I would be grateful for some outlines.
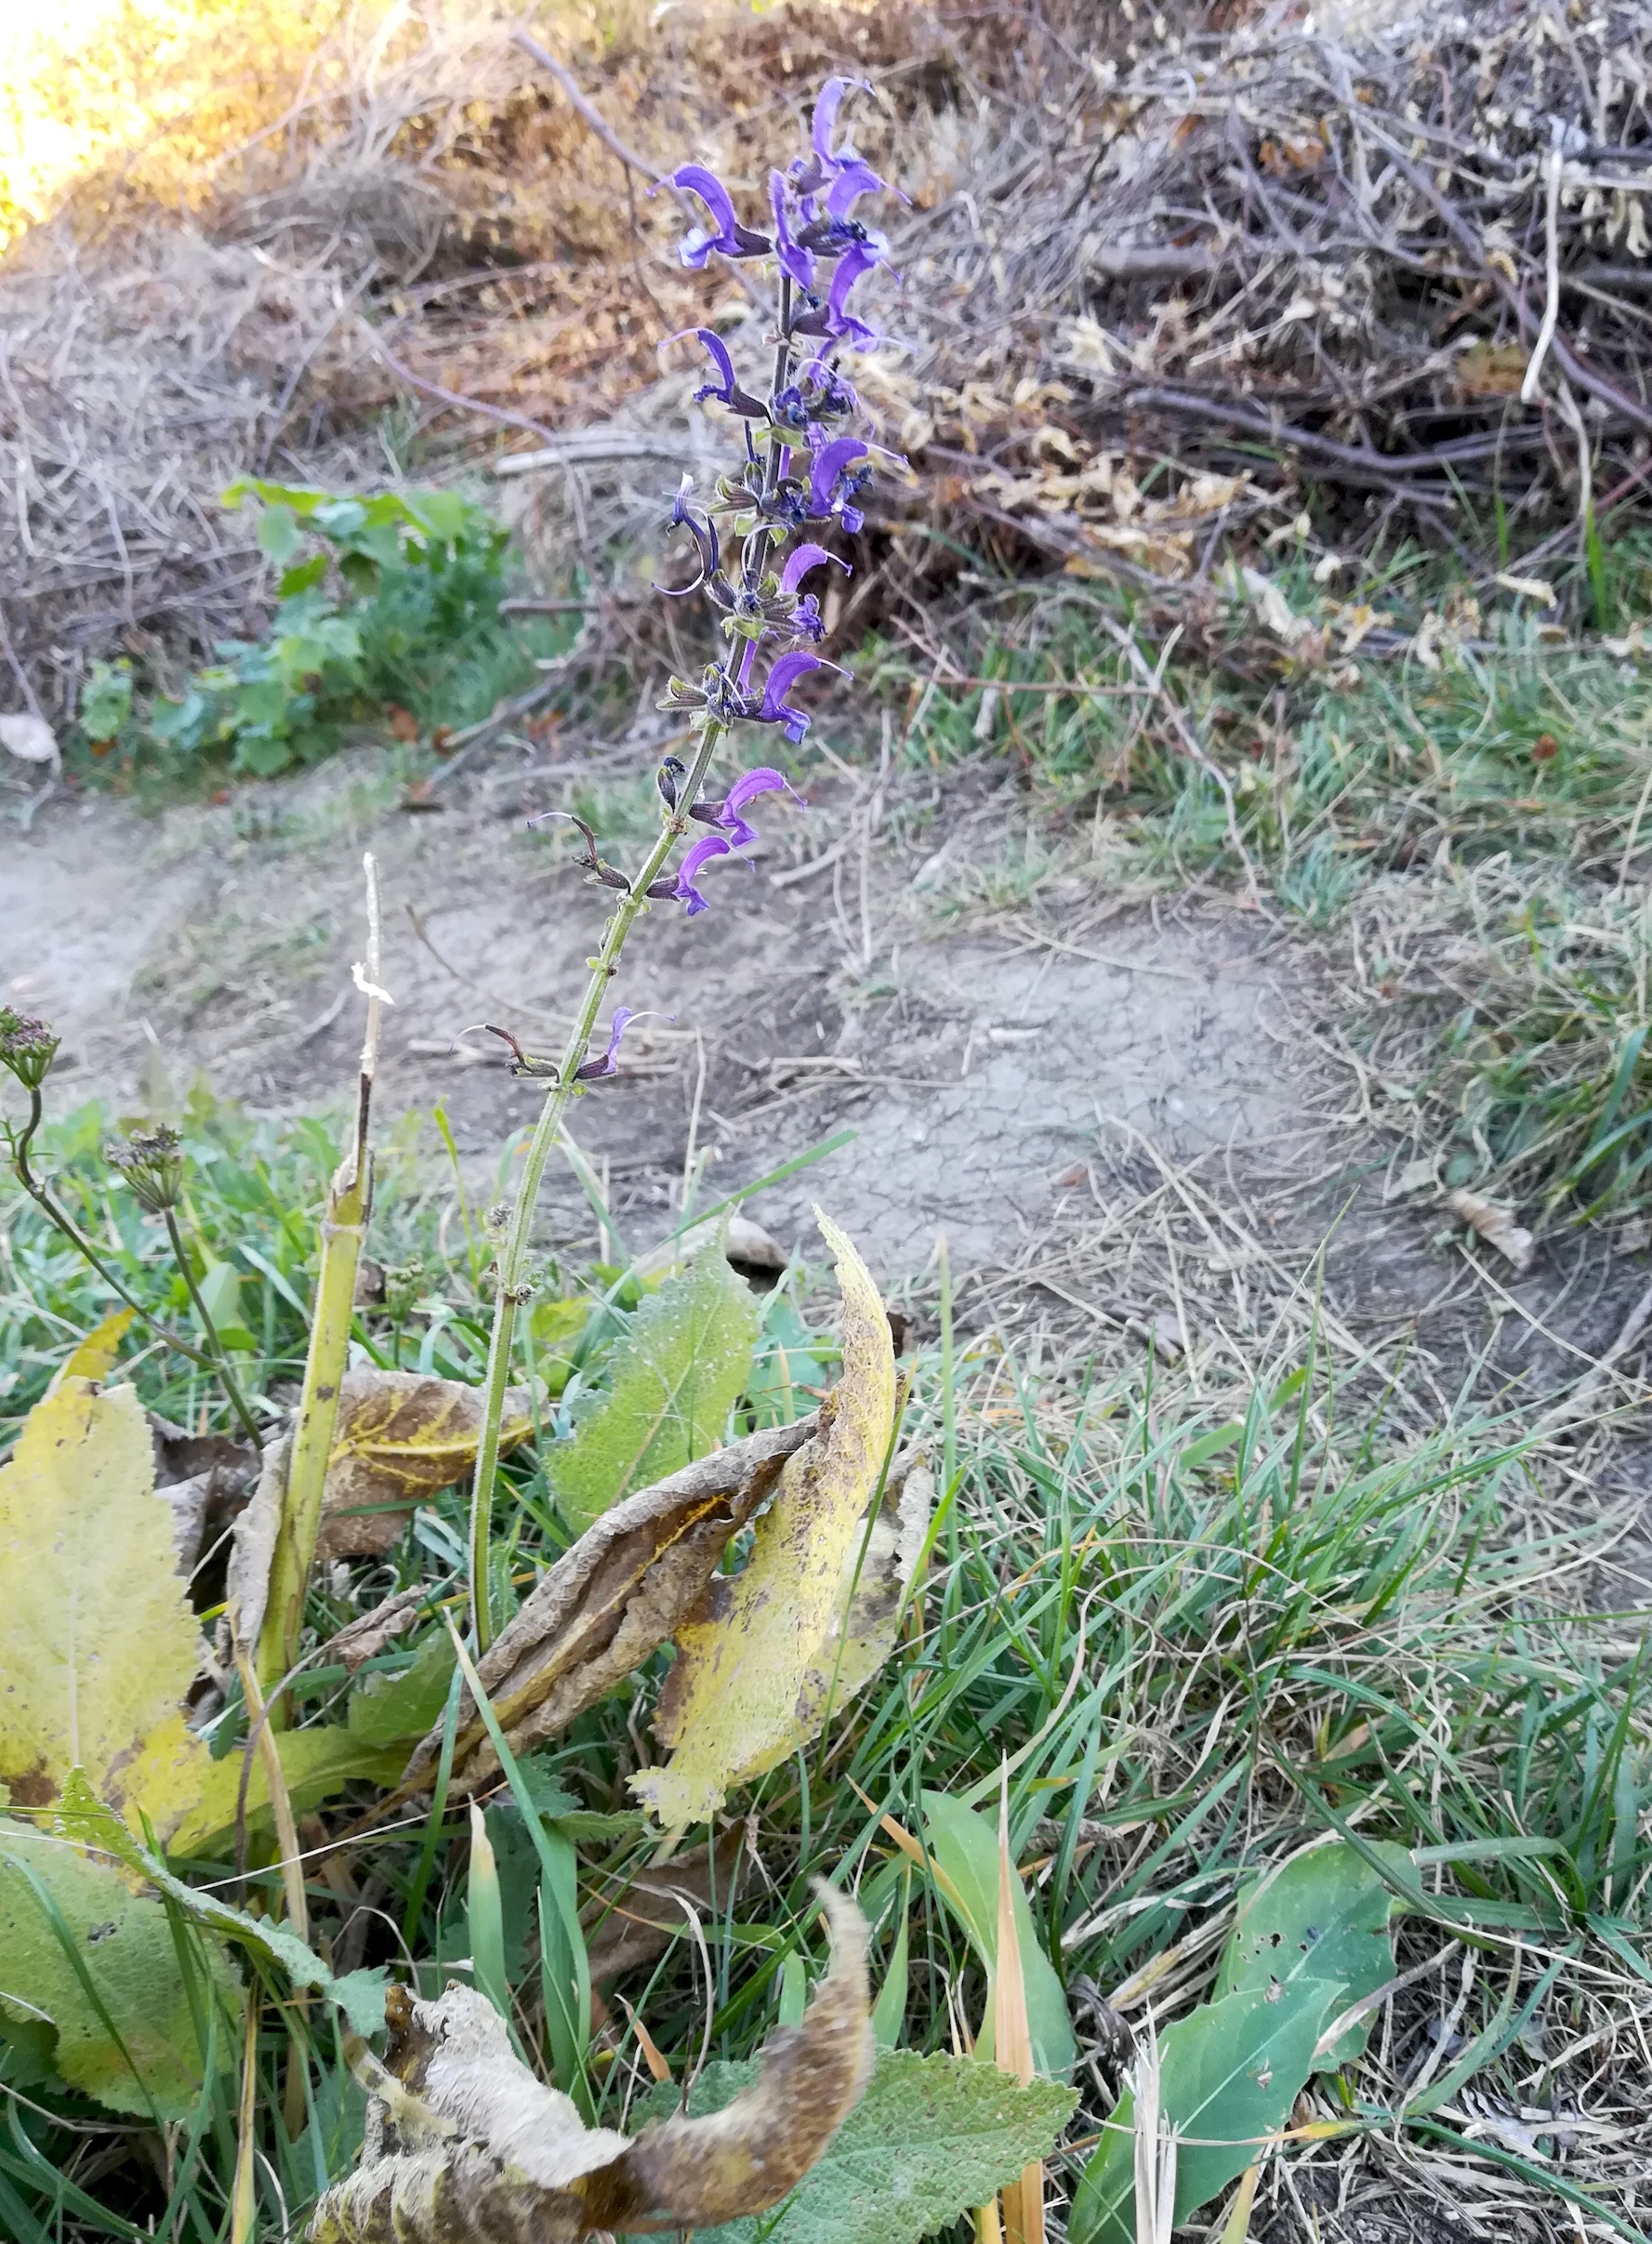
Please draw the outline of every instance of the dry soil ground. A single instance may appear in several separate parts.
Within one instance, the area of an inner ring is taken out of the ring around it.
[[[749,1208],[787,1247],[808,1243],[817,1198],[857,1236],[892,1293],[924,1312],[945,1235],[965,1328],[1014,1324],[1120,1364],[1148,1349],[1212,1397],[1314,1341],[1417,1426],[1471,1397],[1524,1423],[1607,1349],[1645,1281],[1588,1234],[1549,1247],[1526,1277],[1470,1255],[1438,1208],[1385,1196],[1386,1146],[1357,1118],[1354,1085],[1319,1036],[1329,996],[1314,950],[1264,915],[1206,900],[1117,911],[1090,887],[1053,880],[1008,909],[957,909],[956,868],[1002,854],[1017,816],[1009,793],[936,803],[847,772],[818,789],[811,815],[771,816],[754,869],[713,866],[706,916],[656,907],[632,941],[615,998],[660,1012],[627,1040],[624,1075],[581,1099],[574,1132],[607,1187],[612,1232],[628,1253],[645,1249],[671,1227],[690,1159],[701,1162],[701,1205],[849,1130],[847,1143],[755,1196]],[[558,785],[501,767],[456,782],[437,813],[407,812],[393,774],[366,756],[219,806],[148,818],[112,801],[48,801],[29,825],[0,820],[0,993],[66,1032],[62,1097],[99,1097],[113,1115],[140,1106],[159,1067],[178,1086],[199,1070],[253,1110],[293,1111],[341,1100],[353,1078],[360,1014],[349,970],[363,951],[362,851],[378,855],[386,900],[390,1014],[378,1099],[381,1120],[443,1104],[478,1197],[494,1197],[509,1142],[536,1111],[537,1088],[510,1075],[493,1038],[455,1036],[483,1019],[509,1025],[529,1049],[553,1050],[601,917],[601,893],[582,882],[564,825],[528,830],[523,812],[557,799]],[[1574,1465],[1579,1501],[1635,1500],[1645,1471],[1632,1442]],[[566,1168],[552,1168],[547,1237],[595,1247],[595,1217]],[[1611,1601],[1641,1591],[1637,1537]]]

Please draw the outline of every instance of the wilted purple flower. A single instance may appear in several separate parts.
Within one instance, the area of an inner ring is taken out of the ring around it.
[[[705,166],[692,164],[681,166],[661,182],[695,195],[706,206],[713,221],[713,229],[697,228],[691,231],[679,247],[682,265],[693,270],[702,270],[713,250],[732,259],[770,254],[773,245],[767,237],[743,225],[737,219],[731,196],[717,175]]]
[[[705,865],[717,857],[733,853],[731,843],[720,835],[712,834],[695,841],[685,853],[679,869],[673,894],[685,904],[687,916],[694,917],[708,908],[707,900],[694,884]]]
[[[720,549],[715,526],[708,517],[703,521],[694,514],[687,503],[693,485],[692,477],[685,472],[681,478],[670,517],[670,527],[686,527],[694,540],[699,561],[699,573],[691,585],[677,588],[655,586],[655,589],[670,597],[683,597],[701,588],[717,572],[720,566]]]
[[[773,170],[771,174],[771,201],[775,231],[774,240],[775,251],[782,271],[807,294],[813,291],[815,279],[814,258],[793,236],[786,208],[787,188],[784,174]]]
[[[780,790],[789,793],[800,808],[807,809],[807,803],[780,772],[771,767],[758,767],[742,774],[731,788],[720,808],[719,822],[729,835],[732,848],[740,849],[755,843],[760,837],[744,816],[747,808],[760,794]]]
[[[823,358],[815,357],[800,367],[795,381],[776,392],[770,405],[770,423],[789,440],[804,440],[812,447],[817,448],[830,440],[830,424],[860,411],[858,393]]]
[[[696,327],[682,331],[667,339],[670,343],[693,336],[701,342],[711,359],[720,380],[704,383],[694,394],[695,403],[715,397],[743,417],[762,419],[767,416],[767,405],[739,385],[731,354],[716,332],[707,328]]]
[[[855,501],[873,478],[869,465],[854,465],[867,460],[867,446],[861,440],[846,437],[834,440],[816,455],[813,464],[808,508],[811,519],[825,519],[839,509],[845,529],[853,535],[864,525],[864,513]]]
[[[575,1071],[575,1081],[590,1081],[617,1075],[616,1055],[622,1039],[629,1025],[636,1020],[656,1016],[647,1011],[640,1012],[627,1007],[617,1007],[613,1015],[606,1050],[599,1058],[588,1061]],[[675,1015],[663,1015],[667,1020],[675,1020]]]
[[[796,651],[779,655],[771,667],[760,706],[747,712],[755,721],[779,723],[794,744],[801,742],[812,721],[807,712],[787,703],[785,697],[801,677],[823,667],[843,674],[839,667],[807,652]]]
[[[794,333],[852,342],[854,350],[865,351],[879,340],[877,331],[846,310],[850,291],[879,262],[878,253],[862,242],[846,248],[839,262],[824,305],[815,303],[793,321]]]

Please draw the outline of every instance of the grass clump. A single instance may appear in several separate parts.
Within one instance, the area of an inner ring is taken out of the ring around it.
[[[1183,2016],[1208,1996],[1244,1879],[1324,1838],[1407,1851],[1394,1894],[1405,1974],[1362,2063],[1322,2079],[1296,2118],[1319,2132],[1301,2188],[1348,2167],[1372,2204],[1396,2187],[1381,2147],[1398,2129],[1423,2180],[1488,2158],[1535,2235],[1570,2234],[1568,2203],[1627,2236],[1645,2154],[1642,2056],[1652,1857],[1640,1826],[1652,1788],[1652,1701],[1632,1632],[1575,1594],[1599,1538],[1558,1512],[1509,1427],[1470,1416],[1422,1428],[1337,1377],[1317,1343],[1229,1370],[1201,1399],[1184,1375],[1107,1375],[993,1333],[917,1356],[905,1430],[939,1469],[935,1567],[879,1682],[740,1803],[769,1890],[743,1896],[734,1853],[712,1850],[697,1934],[686,1925],[618,1985],[670,2063],[750,2056],[815,1961],[812,1877],[857,1890],[886,1971],[899,1950],[909,1974],[895,2029],[912,2050],[945,2050],[980,2027],[987,1983],[943,1892],[890,1836],[894,1824],[923,1848],[929,1793],[992,1816],[1007,1772],[1010,1845],[1027,1885],[1035,1936],[1084,2019],[1081,2135],[1107,2119],[1130,2033]],[[232,2191],[234,2069],[212,2074],[168,2188],[133,2132],[28,2072],[15,2038],[0,2064],[13,2120],[0,2171],[15,2234],[218,2235]],[[182,1121],[191,1161],[186,1234],[234,1266],[249,1388],[265,1393],[296,1376],[312,1274],[311,1221],[337,1152],[322,1125],[254,1126],[198,1097]],[[391,1961],[429,1994],[482,1964],[471,1821],[438,1797],[351,1837],[348,1805],[306,1821],[311,1924],[339,1969]],[[387,1551],[322,1568],[309,1598],[311,1645],[393,1594],[424,1592],[413,1629],[353,1673],[336,1658],[312,1665],[294,1695],[301,1724],[369,1728],[396,1693],[439,1721],[453,1661],[443,1614],[463,1608],[467,1500],[457,1489],[430,1499]],[[380,1204],[385,1296],[357,1313],[358,1357],[478,1377],[487,1228],[450,1183],[426,1190],[393,1158]],[[576,1861],[588,1931],[657,1849],[628,1791],[667,1663],[662,1655],[523,1765]],[[509,1606],[569,1544],[544,1447],[574,1422],[640,1289],[623,1272],[566,1267],[531,1326],[535,1347],[563,1361],[542,1438],[508,1463],[492,1565]],[[363,2103],[326,2026],[273,2000],[255,2037],[255,2124],[270,2146],[264,2217],[292,2221],[356,2155]],[[26,1206],[6,1202],[7,1416],[14,1422],[106,1301]],[[803,1407],[832,1360],[808,1270],[761,1304],[763,1337],[733,1430]],[[87,1109],[61,1127],[50,1153],[59,1192],[138,1280],[157,1281],[153,1247],[99,1154],[102,1121]],[[519,1807],[504,1790],[486,1811],[504,1973],[519,1987],[533,1953],[536,1855]],[[621,2124],[641,2062],[603,1982],[580,2092],[599,2123]],[[194,1424],[212,1389],[141,1352],[131,1366],[147,1402]],[[1473,2088],[1423,2109],[1418,2087],[1443,2030],[1452,2057],[1473,2048]],[[229,1751],[245,1726],[233,1683],[213,1733]],[[208,1884],[235,1871],[228,1853],[190,1866]],[[253,1890],[279,1886],[253,1849]]]
[[[1126,896],[1214,879],[1325,947],[1348,997],[1339,1032],[1358,1064],[1363,1095],[1448,1184],[1493,1185],[1556,1221],[1645,1212],[1652,1165],[1644,896],[1652,734],[1634,632],[1609,643],[1565,639],[1524,596],[1472,598],[1413,551],[1334,599],[1314,583],[1308,556],[1275,571],[1280,637],[1269,631],[1243,581],[1218,579],[1157,659],[1156,619],[1110,594],[1007,584],[956,654],[970,689],[944,691],[945,673],[886,651],[873,657],[885,689],[905,701],[905,759],[919,768],[957,772],[1009,751],[1033,798],[1037,833],[1002,865],[954,876],[953,906],[1024,910],[1051,881],[1092,891],[1098,915]],[[1615,614],[1647,606],[1646,553],[1632,541],[1611,558]]]

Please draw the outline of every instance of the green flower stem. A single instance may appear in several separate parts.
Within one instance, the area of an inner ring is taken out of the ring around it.
[[[609,982],[615,972],[627,937],[675,843],[686,831],[686,811],[694,803],[726,725],[707,721],[691,769],[656,842],[605,928],[581,1008],[529,1144],[523,1172],[496,1270],[496,1287],[469,1520],[469,1586],[472,1640],[479,1658],[494,1636],[488,1590],[489,1537],[505,1397],[509,1383],[516,1309],[532,1293],[527,1274],[531,1234],[544,1172],[575,1091]],[[777,394],[789,378],[792,358],[793,289],[789,278],[782,276],[773,389]],[[772,497],[779,480],[783,447],[771,445],[764,470],[764,490]],[[753,563],[760,575],[776,535],[767,530]],[[741,658],[737,641],[725,656],[725,674],[733,679]]]
[[[150,1331],[185,1359],[219,1378],[238,1419],[257,1446],[263,1437],[220,1353],[198,1349],[165,1325],[137,1298],[105,1261],[99,1251],[32,1170],[28,1151],[44,1117],[40,1089],[30,1087],[31,1116],[20,1132],[8,1132],[8,1149],[13,1170],[25,1193],[105,1283]],[[174,1248],[210,1340],[209,1348],[217,1349],[216,1334],[201,1305],[187,1261],[174,1239]]]
[[[163,1218],[172,1250],[191,1300],[203,1328],[213,1366],[238,1419],[256,1448],[261,1448],[262,1433],[242,1393],[225,1349],[197,1284],[185,1242],[182,1237],[173,1209],[163,1210]]]
[[[508,1389],[517,1306],[529,1295],[528,1268],[531,1234],[545,1169],[577,1085],[577,1070],[584,1063],[610,981],[615,973],[626,939],[647,901],[646,891],[662,873],[672,848],[686,831],[686,808],[695,800],[725,727],[708,722],[679,799],[679,809],[669,814],[652,851],[606,924],[580,1010],[530,1141],[506,1239],[496,1264],[496,1298],[469,1518],[469,1552],[471,1633],[478,1656],[486,1651],[494,1634],[488,1597],[488,1545],[505,1396]]]

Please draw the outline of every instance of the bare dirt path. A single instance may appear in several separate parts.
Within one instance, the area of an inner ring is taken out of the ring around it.
[[[749,1203],[786,1249],[811,1247],[816,1199],[855,1234],[896,1300],[930,1300],[943,1235],[965,1327],[1042,1320],[1074,1344],[1122,1362],[1151,1347],[1212,1395],[1313,1345],[1419,1426],[1473,1399],[1522,1419],[1609,1348],[1645,1279],[1587,1234],[1553,1246],[1525,1277],[1469,1259],[1438,1208],[1384,1196],[1385,1151],[1311,1030],[1328,1000],[1312,951],[1259,915],[1206,902],[1117,913],[1057,881],[1011,910],[959,912],[937,869],[1001,845],[1013,799],[874,803],[869,782],[847,776],[817,787],[809,817],[771,818],[754,868],[711,867],[705,916],[660,905],[640,926],[614,997],[658,1014],[627,1038],[624,1075],[580,1100],[573,1132],[607,1189],[611,1248],[644,1252],[676,1222],[686,1167],[698,1162],[702,1206],[839,1136],[845,1142]],[[496,1039],[460,1032],[492,1020],[534,1051],[555,1051],[602,916],[602,893],[584,883],[562,826],[527,830],[520,782],[487,775],[437,814],[410,814],[381,767],[345,759],[303,782],[149,820],[112,801],[49,803],[29,828],[0,821],[0,997],[52,1018],[66,1035],[63,1102],[98,1098],[112,1119],[197,1073],[255,1112],[299,1112],[342,1101],[353,1080],[359,1022],[349,970],[363,949],[362,852],[378,855],[387,904],[390,1014],[377,1103],[382,1124],[442,1105],[477,1198],[509,1194],[509,1154],[537,1111],[537,1086],[511,1076]],[[552,1164],[544,1235],[581,1256],[598,1247],[597,1219],[566,1165]],[[1614,1449],[1599,1494],[1639,1502],[1647,1459],[1632,1445]]]

